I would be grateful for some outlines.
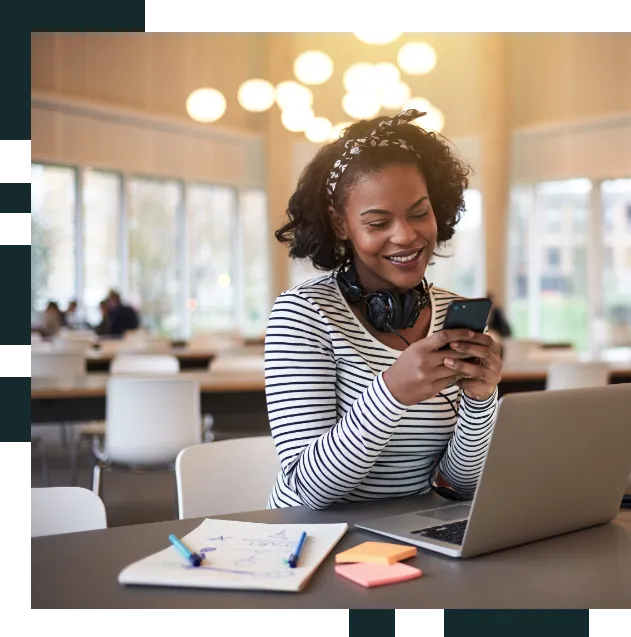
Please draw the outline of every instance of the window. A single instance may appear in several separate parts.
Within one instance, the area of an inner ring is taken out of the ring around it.
[[[215,331],[231,331],[237,327],[236,304],[236,212],[236,194],[233,188],[194,184],[188,187],[187,200],[189,212],[190,242],[191,249],[189,258],[191,309],[194,309],[191,316],[192,333]]]
[[[539,320],[539,333],[535,336],[544,341],[571,342],[579,349],[586,349],[589,340],[586,276],[586,256],[583,256],[583,267],[575,268],[572,254],[578,254],[575,250],[580,249],[586,255],[587,235],[587,220],[589,216],[591,181],[582,179],[555,182],[546,182],[538,184],[535,189],[536,205],[545,219],[550,217],[550,210],[562,211],[562,219],[567,219],[568,224],[557,229],[566,231],[553,234],[551,232],[538,234],[539,240],[550,256],[552,249],[557,249],[557,265],[552,268],[548,267],[545,275],[555,275],[551,280],[541,279],[538,302]]]
[[[177,337],[182,331],[182,312],[183,300],[180,295],[182,288],[182,273],[178,261],[178,245],[182,237],[180,212],[182,193],[181,183],[174,181],[165,181],[141,178],[134,178],[129,181],[128,243],[129,255],[129,302],[140,310],[142,326],[163,335]]]
[[[31,309],[32,319],[35,323],[49,300],[58,302],[63,312],[70,300],[76,297],[76,271],[77,267],[76,252],[76,170],[72,168],[32,164],[31,190],[32,194],[31,235]]]
[[[552,198],[550,201],[550,206],[546,211],[545,217],[546,221],[546,230],[550,233],[557,233],[561,232],[563,224],[563,216],[564,210],[558,206],[560,202],[555,202]]]
[[[264,335],[271,307],[270,290],[270,284],[271,276],[269,264],[270,259],[268,241],[267,200],[264,191],[257,189],[243,191],[240,197],[240,218],[242,243],[243,265],[243,329],[245,337],[259,337]]]
[[[121,289],[120,217],[121,213],[121,178],[118,174],[87,170],[84,177],[83,200],[83,302],[86,320],[93,325],[100,323],[99,303],[111,288]]]
[[[605,332],[605,344],[609,347],[631,345],[631,179],[617,179],[602,182],[601,187],[603,218],[611,224],[612,232],[604,237],[605,253],[611,255],[604,259],[603,270],[603,297],[606,327]]]
[[[446,257],[433,257],[427,275],[427,279],[438,287],[447,289],[465,297],[476,297],[485,295],[484,264],[484,242],[482,220],[482,200],[480,191],[470,189],[465,192],[465,202],[466,210],[456,227],[454,237],[446,245],[436,251]]]
[[[546,252],[547,256],[546,258],[547,266],[552,269],[556,269],[560,264],[560,252],[559,248],[554,247],[552,248],[547,248]]]

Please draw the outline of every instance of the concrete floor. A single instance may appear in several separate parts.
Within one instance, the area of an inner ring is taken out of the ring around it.
[[[177,519],[177,505],[175,473],[167,471],[155,471],[144,473],[134,473],[118,469],[102,472],[103,498],[106,509],[108,526],[113,527]],[[47,425],[33,428],[32,435],[42,438],[42,445],[46,451],[51,486],[71,486],[70,458],[62,443],[61,428]],[[79,459],[78,486],[91,489],[91,481],[90,460],[88,452],[84,447]],[[32,451],[31,486],[36,487],[45,486],[42,474],[40,455]],[[67,438],[72,440],[73,431],[71,425],[67,431]],[[227,438],[217,432],[216,440]]]

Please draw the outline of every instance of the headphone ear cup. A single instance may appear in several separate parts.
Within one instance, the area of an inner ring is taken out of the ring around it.
[[[365,315],[369,322],[379,331],[384,332],[389,331],[387,325],[395,328],[401,315],[401,307],[398,298],[388,291],[380,291],[368,295],[365,299]]]

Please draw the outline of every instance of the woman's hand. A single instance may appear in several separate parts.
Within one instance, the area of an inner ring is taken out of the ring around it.
[[[501,379],[502,364],[501,355],[501,346],[490,335],[476,333],[473,338],[463,341],[458,340],[450,343],[450,349],[453,350],[454,356],[449,356],[445,363],[446,367],[462,376],[457,383],[465,392],[468,397],[478,400],[486,400],[491,397]],[[463,356],[471,356],[478,360],[468,362]]]
[[[465,329],[454,329],[440,331],[416,342],[403,351],[395,363],[384,372],[383,378],[388,388],[396,400],[405,405],[413,405],[431,398],[449,386],[463,381],[468,375],[474,375],[471,368],[482,369],[470,363],[462,370],[446,365],[445,361],[453,360],[460,364],[462,359],[472,354],[448,349],[440,351],[441,347],[456,342],[464,346],[479,342],[480,335]],[[477,395],[476,389],[470,390]]]

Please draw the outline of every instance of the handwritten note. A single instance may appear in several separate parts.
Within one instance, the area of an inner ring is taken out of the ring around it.
[[[201,525],[182,539],[187,547],[205,557],[201,567],[194,567],[184,560],[175,547],[170,546],[125,568],[119,575],[119,582],[128,585],[143,585],[261,590],[300,591],[320,564],[348,529],[346,524],[278,525],[206,519]],[[297,568],[290,568],[285,562],[297,544],[303,530],[308,534]]]

